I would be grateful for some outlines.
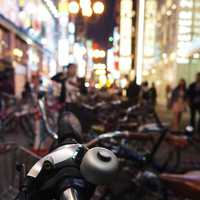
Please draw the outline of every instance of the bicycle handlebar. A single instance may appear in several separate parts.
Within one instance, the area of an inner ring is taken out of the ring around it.
[[[111,132],[103,134],[92,140],[87,143],[86,146],[89,147],[89,148],[94,146],[98,144],[98,142],[105,140],[112,139],[122,138],[126,139],[139,140],[153,140],[155,137],[155,135],[151,134],[146,134],[137,132],[121,131],[113,131],[115,132]]]
[[[78,199],[78,194],[76,190],[73,188],[69,188],[65,190],[62,194],[60,198],[60,200],[78,200],[79,198]]]

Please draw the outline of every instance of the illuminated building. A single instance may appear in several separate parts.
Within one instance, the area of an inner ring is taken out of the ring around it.
[[[4,72],[9,70],[9,77],[3,81],[5,81],[4,85],[9,85],[10,90],[7,92],[20,96],[26,81],[32,81],[37,85],[41,76],[47,76],[51,67],[51,73],[53,73],[52,69],[56,69],[56,50],[57,46],[56,42],[56,38],[54,34],[56,29],[56,24],[57,10],[52,0],[28,0],[30,1],[20,0],[12,1],[2,0],[0,3],[0,38],[1,42],[0,47],[0,71],[1,75],[7,74]]]
[[[180,78],[185,78],[188,83],[192,82],[194,80],[196,72],[200,71],[199,53],[200,45],[200,22],[199,24],[200,16],[199,10],[200,8],[200,1],[196,0],[164,0],[162,1],[157,1],[157,8],[154,10],[156,14],[156,22],[154,25],[154,18],[151,23],[156,31],[155,36],[151,35],[155,38],[154,43],[154,54],[152,54],[150,60],[146,60],[147,55],[149,52],[149,47],[152,40],[144,40],[144,48],[145,50],[143,56],[144,56],[143,71],[143,79],[147,79],[151,82],[157,83],[157,86],[161,95],[161,99],[165,99],[165,91],[166,85],[170,84],[172,87],[176,85]],[[145,17],[145,29],[149,31],[148,22],[153,16],[153,14],[149,17]],[[150,13],[152,10],[152,6],[145,6],[145,13]],[[153,3],[153,0],[146,0],[146,4]],[[152,35],[154,31],[151,30]]]
[[[130,75],[133,70],[135,70],[135,61],[136,37],[136,33],[137,5],[139,1],[125,0],[120,0],[116,3],[119,7],[116,8],[116,27],[114,31],[114,37],[113,35],[114,40],[113,45],[114,43],[114,49],[115,61],[116,69],[117,70],[119,70],[121,78],[125,77],[123,76],[128,76],[129,79],[134,79]],[[118,77],[118,74],[116,70],[116,74],[116,77]]]

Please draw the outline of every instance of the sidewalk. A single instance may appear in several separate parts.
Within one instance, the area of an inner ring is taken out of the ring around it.
[[[170,124],[172,120],[173,116],[173,113],[164,105],[158,105],[156,109],[158,114],[163,122],[166,122]],[[188,125],[189,119],[189,112],[187,111],[183,113],[181,126],[184,130],[184,127]]]

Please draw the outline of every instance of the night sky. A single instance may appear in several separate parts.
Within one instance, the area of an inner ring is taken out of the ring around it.
[[[105,10],[103,15],[99,17],[89,25],[88,32],[88,37],[94,40],[100,44],[103,48],[106,48],[108,44],[108,37],[112,35],[115,22],[114,18],[115,14],[114,12],[115,4],[115,0],[101,0],[104,2],[105,6]]]

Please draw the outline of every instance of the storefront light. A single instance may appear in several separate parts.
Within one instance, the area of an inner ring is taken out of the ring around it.
[[[192,36],[188,34],[189,35],[178,35],[178,40],[181,41],[191,41],[192,37]]]
[[[193,0],[181,0],[180,3],[180,7],[185,8],[192,8],[193,6]]]
[[[199,59],[200,58],[200,54],[198,53],[194,53],[193,56],[194,59]]]
[[[94,51],[93,49],[93,57],[96,58],[103,58],[107,55],[106,54],[104,50],[95,49]]]
[[[182,19],[192,19],[192,12],[190,11],[181,11],[179,14],[179,18]]]
[[[69,22],[68,26],[69,32],[69,33],[74,34],[75,32],[75,24],[73,22]]]
[[[13,51],[13,55],[20,58],[23,57],[23,51],[18,48],[15,48]]]
[[[96,69],[99,70],[105,70],[106,69],[106,65],[102,63],[97,63],[99,64],[93,64],[93,67],[96,71]]]
[[[95,69],[95,74],[100,76],[101,75],[105,75],[106,74],[106,70],[100,69],[96,70]]]
[[[137,44],[136,61],[136,72],[137,84],[141,84],[142,80],[143,62],[143,53],[144,39],[143,41],[144,33],[144,27],[145,5],[145,0],[140,0],[139,3],[139,15],[137,23],[138,25],[138,31]]]
[[[188,58],[178,57],[177,59],[177,63],[180,64],[188,64],[189,63],[189,59]]]
[[[180,19],[179,22],[179,26],[191,26],[192,24],[192,20],[188,19],[190,20],[186,20]]]

